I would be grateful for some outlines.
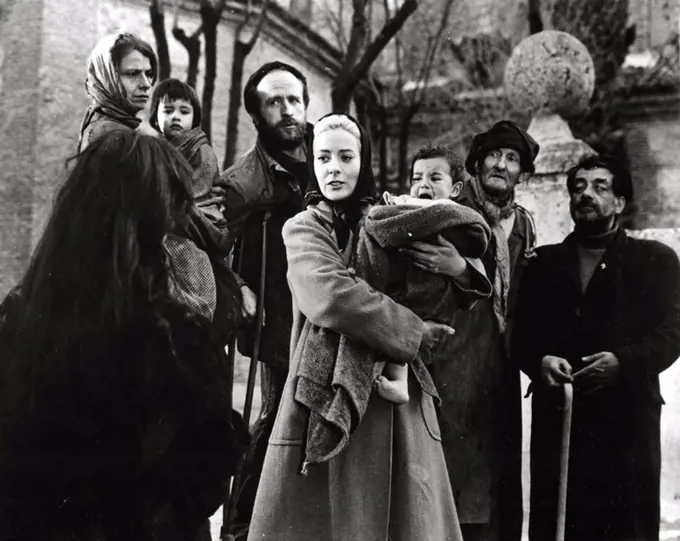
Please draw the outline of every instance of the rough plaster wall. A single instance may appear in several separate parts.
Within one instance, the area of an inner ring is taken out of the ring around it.
[[[39,97],[38,91],[41,41],[41,30],[43,23],[43,0],[3,1],[0,11],[0,134],[0,246],[0,295],[4,293],[17,282],[28,260],[30,252],[30,238],[32,226],[31,205],[35,169],[36,149],[36,132]]]
[[[35,246],[43,231],[56,190],[63,179],[65,169],[64,160],[75,153],[81,120],[89,101],[84,90],[85,71],[89,54],[96,40],[97,0],[79,0],[75,3],[61,0],[44,0],[42,40],[36,138],[35,176],[32,205],[33,211],[31,246]]]

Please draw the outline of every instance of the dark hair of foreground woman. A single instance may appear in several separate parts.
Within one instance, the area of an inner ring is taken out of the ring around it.
[[[238,460],[241,436],[234,427],[224,350],[213,340],[208,321],[171,297],[170,283],[175,277],[162,242],[168,233],[184,234],[192,208],[187,186],[192,172],[178,152],[165,142],[129,131],[116,131],[102,136],[71,162],[67,177],[56,197],[52,214],[21,283],[0,307],[0,540],[72,540],[193,539],[197,528],[219,507],[225,481]]]

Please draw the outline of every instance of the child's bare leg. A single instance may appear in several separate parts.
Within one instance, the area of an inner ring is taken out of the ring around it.
[[[378,394],[383,398],[396,404],[404,404],[409,401],[408,384],[408,366],[394,363],[386,363],[383,373],[376,378],[376,386]]]

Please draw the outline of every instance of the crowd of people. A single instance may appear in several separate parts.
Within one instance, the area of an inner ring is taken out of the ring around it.
[[[531,377],[532,421],[529,536],[534,541],[556,537],[564,385],[573,385],[574,399],[564,538],[570,541],[650,541],[659,539],[660,432],[661,398],[658,375],[680,356],[680,264],[674,252],[661,243],[630,238],[618,223],[634,194],[628,167],[609,155],[591,155],[570,168],[565,189],[575,230],[560,244],[538,247],[532,215],[515,202],[515,187],[532,176],[540,145],[517,124],[503,119],[475,137],[464,160],[446,147],[426,144],[411,159],[410,194],[378,194],[372,171],[371,140],[364,127],[348,114],[331,113],[311,124],[306,120],[310,94],[305,74],[289,64],[272,60],[253,72],[244,87],[244,105],[257,131],[257,142],[226,171],[220,171],[214,150],[200,127],[201,105],[193,89],[175,78],[158,82],[154,49],[134,34],[117,34],[101,39],[90,56],[86,88],[91,100],[49,220],[24,275],[0,306],[0,537],[2,541],[210,540],[208,521],[231,491],[234,514],[227,533],[238,539],[289,541],[520,541],[523,523],[520,371]],[[261,372],[262,411],[251,431],[232,407],[232,369],[226,348],[234,336],[243,355],[257,354]],[[149,129],[138,116],[149,107]]]

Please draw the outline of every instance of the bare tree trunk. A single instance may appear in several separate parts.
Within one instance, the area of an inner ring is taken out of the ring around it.
[[[174,38],[182,44],[187,51],[189,60],[186,83],[193,88],[196,88],[196,84],[198,75],[198,67],[201,51],[200,35],[203,29],[201,24],[191,35],[187,35],[185,31],[179,27],[179,1],[176,0],[173,26],[172,31]]]
[[[410,171],[409,166],[409,142],[410,128],[417,109],[411,108],[403,114],[400,120],[399,145],[399,151],[398,174],[400,190],[403,194],[408,191]]]
[[[235,33],[231,75],[231,83],[229,95],[229,107],[228,111],[225,156],[223,164],[224,171],[235,162],[238,136],[238,123],[242,100],[242,90],[243,70],[246,58],[254,46],[258,38],[267,15],[270,2],[266,1],[263,6],[257,22],[256,27],[248,41],[243,41],[243,34],[252,15],[251,2],[248,3],[245,19],[239,25]]]
[[[217,46],[217,31],[226,0],[220,0],[214,7],[211,0],[202,0],[200,8],[203,32],[205,43],[205,69],[202,102],[202,113],[201,128],[207,136],[209,141],[211,141],[211,125],[212,109],[215,86],[216,72]]]
[[[529,0],[528,3],[529,32],[531,34],[535,34],[543,31],[544,27],[542,20],[541,11],[541,4],[540,0]]]
[[[238,132],[238,123],[242,100],[241,91],[244,65],[247,54],[247,45],[235,38],[234,43],[231,76],[231,83],[229,95],[229,107],[228,112],[225,156],[223,166],[224,171],[235,162],[237,146]]]
[[[388,139],[388,129],[387,112],[385,107],[381,106],[379,120],[380,124],[379,135],[379,171],[378,184],[381,192],[387,190],[387,175],[388,161],[387,157],[388,147],[387,143]]]
[[[171,76],[171,67],[167,39],[165,30],[164,9],[163,0],[151,0],[149,9],[150,13],[151,25],[155,39],[158,58],[158,68],[159,66],[158,80],[164,80]]]
[[[417,7],[417,0],[405,0],[395,14],[387,20],[375,39],[365,48],[368,34],[368,22],[366,12],[367,0],[353,0],[353,17],[351,37],[343,62],[343,66],[333,82],[331,93],[333,111],[347,113],[355,90],[360,81],[366,76],[370,67],[395,34],[400,30],[404,23]]]

